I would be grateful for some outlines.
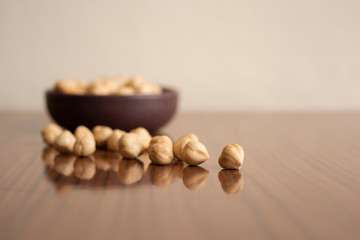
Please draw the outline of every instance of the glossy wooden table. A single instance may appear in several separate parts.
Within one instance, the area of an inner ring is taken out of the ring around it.
[[[0,239],[221,239],[360,239],[360,113],[284,114],[181,114],[162,131],[175,139],[186,133],[195,132],[209,149],[211,159],[199,167],[187,167],[177,161],[171,166],[164,167],[149,165],[145,155],[140,161],[121,160],[117,155],[98,152],[95,162],[63,158],[54,162],[51,158],[51,149],[46,149],[40,137],[40,128],[49,121],[46,115],[33,113],[0,113]],[[239,143],[245,148],[245,160],[241,172],[222,170],[216,162],[224,144]]]

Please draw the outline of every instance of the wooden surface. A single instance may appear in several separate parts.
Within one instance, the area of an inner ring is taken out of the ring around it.
[[[117,155],[97,153],[96,163],[66,158],[51,161],[51,149],[45,149],[40,136],[40,128],[50,121],[46,115],[32,113],[1,113],[0,121],[0,239],[220,239],[360,239],[360,113],[286,114],[180,114],[163,132],[175,139],[186,133],[194,132],[208,148],[212,159],[196,168],[184,167],[180,161],[165,167],[147,165],[146,156],[141,161],[120,161]],[[231,143],[240,143],[245,149],[245,159],[241,172],[221,170],[216,161],[223,146]],[[80,178],[93,177],[89,181]]]

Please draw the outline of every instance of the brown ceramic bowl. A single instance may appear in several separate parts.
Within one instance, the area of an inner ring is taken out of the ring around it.
[[[173,116],[177,107],[178,93],[174,90],[165,87],[163,93],[158,95],[133,95],[129,96],[115,95],[99,96],[101,95],[81,95],[65,94],[50,90],[46,92],[46,103],[48,111],[55,122],[67,129],[73,130],[79,125],[84,125],[91,129],[96,125],[104,125],[128,131],[139,126],[144,127],[152,133],[167,123]]]

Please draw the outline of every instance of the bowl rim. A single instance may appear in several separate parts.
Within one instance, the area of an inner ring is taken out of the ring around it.
[[[71,94],[58,92],[54,89],[50,89],[46,90],[46,95],[60,96],[64,96],[79,98],[96,98],[103,99],[108,98],[129,99],[152,99],[162,97],[178,95],[178,91],[173,88],[166,87],[162,87],[163,91],[161,94],[141,94],[125,95],[113,94],[105,95],[85,94]]]

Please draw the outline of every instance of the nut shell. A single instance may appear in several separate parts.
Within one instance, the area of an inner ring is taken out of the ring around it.
[[[119,151],[124,158],[135,158],[139,156],[142,152],[144,150],[143,145],[140,138],[137,134],[133,133],[125,133],[119,140]]]
[[[98,147],[105,147],[108,139],[112,133],[113,132],[111,128],[106,126],[98,125],[99,126],[95,126],[92,131],[94,135],[97,148]]]
[[[191,165],[197,165],[202,163],[208,160],[209,158],[209,154],[205,146],[200,142],[195,140],[191,140],[185,144],[182,154],[182,160]]]
[[[66,153],[70,153],[73,152],[74,145],[76,140],[74,135],[69,131],[68,130],[64,130],[56,139],[54,143],[54,148],[60,152]]]
[[[86,137],[80,138],[77,139],[74,145],[73,153],[77,156],[88,156],[94,153],[96,149],[96,144],[94,139],[92,135],[87,135]]]
[[[226,146],[225,146],[218,160],[218,162],[221,167],[225,169],[240,169],[243,163],[244,157],[244,151],[242,147],[240,145],[236,144],[231,144]]]
[[[56,139],[62,132],[63,131],[61,127],[56,124],[50,123],[52,124],[49,124],[42,129],[42,135],[44,142],[49,143],[47,144],[53,145]]]
[[[115,129],[112,133],[107,140],[107,149],[111,151],[118,151],[119,149],[119,139],[127,132],[117,129]]]
[[[194,134],[190,134],[192,133],[188,134],[187,134],[181,137],[176,141],[174,145],[173,150],[175,157],[181,160],[182,160],[182,154],[184,147],[186,144],[188,142],[192,140],[198,141],[198,137]]]

